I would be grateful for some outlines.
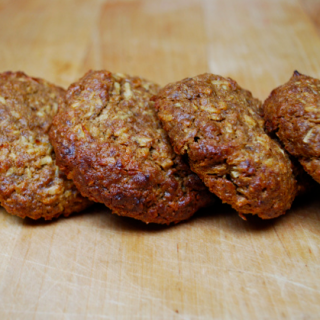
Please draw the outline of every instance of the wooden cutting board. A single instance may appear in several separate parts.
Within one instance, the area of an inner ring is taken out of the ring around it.
[[[247,222],[241,220],[229,206],[220,204],[200,212],[192,220],[170,227],[147,225],[131,219],[114,216],[103,205],[97,205],[83,213],[51,222],[23,220],[6,213],[4,209],[0,209],[0,319],[320,319],[320,198],[317,194],[296,201],[287,215],[272,221],[251,220]],[[66,87],[89,69],[105,68],[114,71],[139,75],[163,84],[208,71],[233,78],[259,98],[265,99],[273,88],[288,80],[294,70],[320,78],[320,0],[157,0],[86,1],[82,0],[0,0],[0,71],[21,70],[33,76],[39,76]]]

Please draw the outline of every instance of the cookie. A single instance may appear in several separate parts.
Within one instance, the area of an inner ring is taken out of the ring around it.
[[[270,95],[266,100],[263,107],[266,124],[266,129],[270,132],[274,132],[279,138],[288,152],[299,160],[305,171],[311,175],[320,184],[320,80],[301,74],[296,71],[288,82],[272,91]]]
[[[54,116],[58,109],[58,105],[63,99],[66,91],[41,79],[32,78],[21,72],[5,72],[0,75],[0,203],[10,213],[22,217],[37,219],[42,217],[48,220],[63,215],[67,216],[74,212],[81,211],[90,204],[89,200],[82,197],[72,182],[57,167],[55,157],[52,146],[49,141],[48,133]]]
[[[151,222],[165,224],[176,222],[189,218],[199,209],[212,203],[213,198],[199,178],[190,169],[182,157],[176,155],[173,151],[166,133],[162,128],[150,98],[159,91],[159,86],[142,78],[119,74],[114,74],[107,71],[89,71],[83,78],[69,87],[64,105],[61,105],[50,132],[50,138],[57,156],[57,164],[74,182],[83,195],[94,201],[103,203],[111,209],[113,213],[141,220],[147,223]]]
[[[310,175],[307,174],[298,160],[293,156],[286,152],[286,153],[289,157],[292,166],[292,170],[297,183],[297,192],[296,196],[303,196],[310,193],[311,192],[316,188],[316,182],[312,179]],[[280,145],[283,150],[285,150],[285,148],[282,143],[279,139],[275,134],[274,132],[270,131],[268,131],[265,127],[265,117],[263,108],[263,104],[259,103],[258,105],[254,107],[254,111],[264,120],[264,124],[265,132],[274,140]]]
[[[164,128],[168,133],[176,153],[187,156],[192,170],[201,178],[211,191],[221,198],[223,202],[229,203],[243,218],[243,214],[255,214],[264,219],[274,218],[285,213],[291,206],[297,191],[296,181],[293,174],[290,160],[278,143],[269,137],[264,130],[264,120],[258,115],[261,111],[261,102],[253,97],[250,92],[241,88],[236,82],[231,79],[207,73],[170,84],[163,88],[154,98],[156,110]]]

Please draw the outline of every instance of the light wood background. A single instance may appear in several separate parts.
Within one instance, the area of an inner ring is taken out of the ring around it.
[[[81,214],[47,223],[19,219],[0,209],[0,319],[305,319],[320,319],[320,197],[312,196],[296,201],[287,216],[271,221],[252,220],[244,222],[226,205],[219,205],[201,212],[188,222],[169,227],[147,225],[133,220],[114,216],[103,206],[97,205]],[[320,0],[125,0],[115,1],[91,0],[0,0],[0,71],[21,70],[31,75],[42,77],[66,87],[89,69],[102,69],[139,75],[163,84],[208,71],[233,78],[259,98],[265,99],[273,88],[288,80],[294,70],[320,78]]]

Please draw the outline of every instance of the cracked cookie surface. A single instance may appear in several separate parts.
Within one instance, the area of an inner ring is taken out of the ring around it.
[[[320,184],[320,80],[301,74],[296,70],[289,81],[283,85],[273,90],[269,97],[266,100],[264,104],[264,117],[266,121],[266,129],[270,132],[275,132],[284,145],[287,151],[298,159],[307,173],[308,173]]]
[[[237,83],[231,79],[211,74],[204,74],[167,85],[154,97],[156,110],[164,128],[168,133],[176,153],[188,156],[191,169],[198,174],[211,191],[221,198],[224,202],[228,203],[243,216],[243,214],[255,214],[265,219],[273,218],[285,213],[290,208],[297,191],[296,181],[292,172],[291,163],[288,157],[276,141],[270,138],[264,131],[264,121],[259,115],[262,109],[260,101],[252,97],[250,92],[239,87]]]
[[[1,205],[10,213],[22,217],[37,219],[42,217],[48,220],[63,214],[67,216],[73,212],[80,211],[89,205],[89,200],[82,197],[71,180],[67,180],[66,176],[60,171],[55,162],[55,156],[52,146],[49,141],[48,133],[52,120],[58,109],[58,104],[64,97],[66,91],[41,79],[32,78],[21,72],[5,72],[0,75],[0,197]]]
[[[180,156],[176,155],[173,151],[166,133],[161,126],[150,98],[159,91],[159,87],[153,83],[137,77],[111,73],[107,71],[89,71],[84,77],[69,87],[65,104],[61,106],[50,132],[50,137],[57,155],[57,162],[60,167],[69,177],[73,179],[82,194],[97,202],[105,203],[115,214],[132,217],[146,222],[165,223],[177,222],[188,218],[201,208],[211,203],[213,198],[197,175],[193,173]]]

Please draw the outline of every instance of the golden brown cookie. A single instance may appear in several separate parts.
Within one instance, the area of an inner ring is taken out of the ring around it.
[[[174,153],[170,144],[166,133],[161,126],[150,98],[159,91],[159,87],[153,83],[140,78],[119,74],[113,74],[107,71],[90,71],[81,79],[69,87],[65,101],[54,120],[50,135],[51,140],[57,155],[57,162],[60,167],[69,177],[73,179],[82,194],[97,202],[103,203],[111,209],[116,214],[135,218],[147,222],[163,223],[178,222],[188,218],[200,208],[206,206],[212,202],[212,196],[198,177],[189,168],[182,158]]]
[[[269,132],[275,132],[289,153],[297,158],[304,168],[316,181],[320,183],[320,80],[301,74],[296,71],[288,82],[272,91],[272,92],[264,104],[264,117],[266,121],[266,127]]]
[[[191,169],[200,176],[211,192],[215,193],[225,202],[229,203],[242,216],[249,213],[257,215],[265,219],[273,218],[285,213],[290,208],[297,191],[296,183],[289,158],[277,143],[264,132],[264,121],[259,115],[261,108],[261,102],[253,98],[250,92],[239,87],[237,83],[231,79],[207,73],[170,84],[163,88],[154,99],[156,103],[155,107],[165,129],[168,133],[176,153],[188,156]]]
[[[90,203],[88,199],[82,197],[71,180],[67,180],[65,176],[56,165],[54,152],[49,140],[48,133],[52,120],[58,109],[58,105],[63,99],[66,91],[41,79],[32,78],[21,72],[5,72],[0,75],[0,197],[1,205],[10,213],[22,217],[37,219],[42,217],[48,220],[63,214],[67,216],[73,212],[77,212],[87,207]]]

